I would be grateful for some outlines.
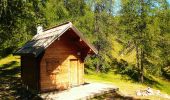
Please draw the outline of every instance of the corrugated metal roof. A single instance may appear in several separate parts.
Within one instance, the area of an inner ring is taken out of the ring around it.
[[[68,23],[62,24],[60,25],[47,30],[43,31],[43,33],[35,35],[32,39],[33,40],[28,41],[24,46],[15,53],[16,54],[20,55],[25,54],[35,54],[33,55],[37,56],[44,50],[59,37],[64,33],[70,28],[72,28],[79,37],[93,50],[93,52],[97,54],[97,50],[83,38],[82,34],[73,26],[71,22],[66,22]]]

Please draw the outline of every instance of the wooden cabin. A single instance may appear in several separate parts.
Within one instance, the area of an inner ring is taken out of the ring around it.
[[[20,49],[14,54],[22,56],[21,57],[21,77],[23,84],[27,86],[30,89],[37,90],[35,91],[42,92],[56,90],[62,90],[66,89],[83,84],[84,84],[84,61],[85,57],[89,54],[97,54],[97,51],[94,46],[89,43],[83,36],[81,32],[80,32],[73,26],[71,22],[67,22],[58,26],[53,27],[44,31],[42,27],[37,27],[37,34]]]

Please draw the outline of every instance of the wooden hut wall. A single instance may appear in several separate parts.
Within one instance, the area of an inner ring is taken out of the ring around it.
[[[84,64],[80,57],[82,55],[77,55],[78,52],[80,52],[80,49],[74,42],[70,37],[69,35],[65,33],[64,35],[50,45],[44,52],[40,62],[40,83],[41,91],[46,91],[58,89],[66,89],[73,83],[69,80],[71,80],[71,77],[75,77],[73,76],[71,76],[71,71],[72,69],[70,68],[71,60],[77,60],[77,68],[78,66],[77,73],[77,78],[78,84],[83,84],[84,82],[83,76],[84,74]]]

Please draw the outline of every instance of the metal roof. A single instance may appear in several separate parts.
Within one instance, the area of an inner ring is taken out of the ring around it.
[[[52,28],[45,30],[40,34],[36,34],[32,39],[32,40],[29,41],[21,48],[14,54],[18,55],[29,54],[34,54],[36,57],[42,52],[52,43],[63,34],[69,29],[71,28],[87,45],[96,55],[98,52],[95,47],[91,44],[83,37],[82,33],[81,33],[75,28],[71,22],[67,22],[67,23],[62,24]]]

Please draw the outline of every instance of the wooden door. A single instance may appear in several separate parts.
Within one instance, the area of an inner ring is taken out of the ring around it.
[[[70,62],[70,83],[71,87],[77,86],[78,84],[78,60],[76,59],[71,59]]]

